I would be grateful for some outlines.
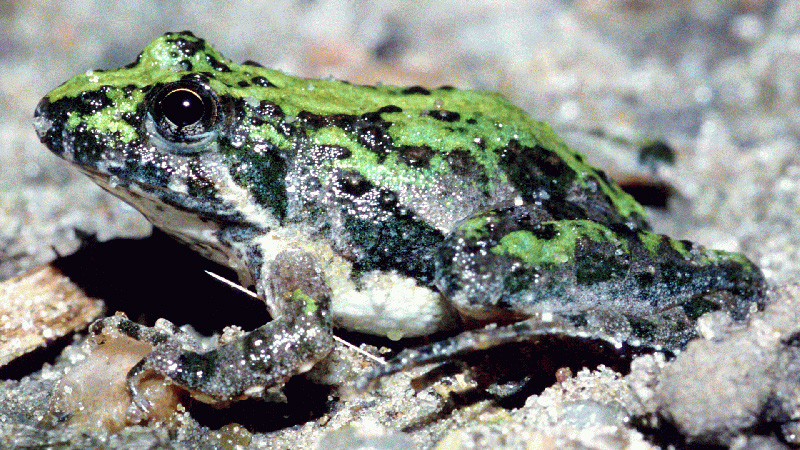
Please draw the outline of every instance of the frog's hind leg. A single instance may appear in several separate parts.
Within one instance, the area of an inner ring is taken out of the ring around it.
[[[484,328],[463,332],[450,338],[417,348],[404,350],[384,365],[376,368],[356,381],[353,387],[356,392],[364,392],[383,377],[411,368],[434,363],[448,361],[460,356],[509,344],[524,342],[534,343],[538,338],[550,336],[581,339],[585,338],[600,339],[615,347],[623,346],[622,342],[611,337],[601,337],[596,333],[580,329],[570,324],[568,319],[548,313],[537,313],[526,320],[503,326],[491,325]]]

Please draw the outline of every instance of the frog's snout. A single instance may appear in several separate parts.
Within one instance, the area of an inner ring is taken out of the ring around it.
[[[40,141],[53,151],[54,151],[53,147],[50,145],[51,141],[51,133],[49,133],[52,127],[52,122],[49,117],[50,103],[46,98],[39,101],[34,112],[33,121],[34,127]]]
[[[65,142],[69,142],[64,135],[64,125],[68,114],[62,109],[54,106],[52,102],[46,97],[38,103],[33,115],[33,124],[40,141],[52,152],[58,156],[67,159]]]

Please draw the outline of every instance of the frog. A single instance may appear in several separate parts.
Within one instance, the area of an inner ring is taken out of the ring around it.
[[[446,334],[441,340],[403,352],[353,383],[362,390],[389,374],[512,342],[559,336],[678,351],[697,335],[697,318],[714,310],[741,322],[764,305],[765,278],[759,267],[742,254],[712,249],[652,232],[642,206],[555,134],[552,128],[494,92],[443,87],[360,85],[335,79],[306,79],[250,62],[234,63],[204,40],[187,31],[167,33],[150,41],[132,63],[114,70],[87,70],[49,92],[35,108],[34,123],[40,142],[107,191],[138,209],[152,224],[209,259],[234,269],[242,286],[253,286],[272,319],[257,329],[235,333],[209,347],[183,328],[162,320],[150,327],[118,315],[98,320],[89,330],[96,335],[113,328],[154,348],[128,372],[126,385],[138,410],[152,407],[138,390],[142,378],[157,373],[204,402],[222,404],[247,398],[265,398],[292,378],[310,370],[333,351],[335,330],[344,329],[396,339]]]

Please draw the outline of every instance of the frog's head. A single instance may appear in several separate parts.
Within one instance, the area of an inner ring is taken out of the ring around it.
[[[224,225],[266,226],[281,216],[285,201],[283,182],[285,164],[277,149],[251,139],[252,115],[259,105],[257,101],[248,102],[242,83],[245,78],[252,87],[253,74],[245,73],[244,66],[233,64],[199,38],[186,32],[167,34],[152,41],[132,64],[115,70],[87,72],[74,77],[48,94],[38,105],[35,114],[35,126],[40,139],[57,155],[74,164],[101,186],[139,209],[157,226],[185,240],[200,244],[211,237],[202,237]]]

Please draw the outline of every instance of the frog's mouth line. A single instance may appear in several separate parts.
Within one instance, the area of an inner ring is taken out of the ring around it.
[[[243,218],[235,209],[221,201],[199,198],[184,192],[172,189],[168,187],[147,183],[128,177],[120,177],[92,168],[80,167],[81,171],[95,183],[103,189],[139,211],[154,223],[163,222],[158,218],[171,214],[177,214],[192,218],[204,223],[239,225],[245,222]],[[172,210],[172,213],[165,213],[164,210]],[[168,226],[164,228],[170,229],[174,227]],[[190,222],[187,218],[184,222]]]
[[[206,213],[217,210],[219,205],[180,193],[166,187],[143,182],[129,177],[120,177],[116,175],[110,175],[96,169],[81,167],[80,170],[96,184],[106,191],[141,211],[145,207],[144,203],[149,202],[160,204],[188,213],[197,214]],[[191,207],[187,201],[179,201],[180,199],[191,200]],[[210,214],[215,217],[219,214]]]
[[[162,198],[165,196],[160,196],[155,193],[162,192],[166,194],[170,192],[167,188],[143,182],[127,177],[115,175],[110,175],[106,172],[101,171],[97,169],[85,167],[78,168],[96,184],[108,192],[117,195],[118,193],[127,194],[131,193],[131,186],[136,186],[142,192],[154,198]]]

